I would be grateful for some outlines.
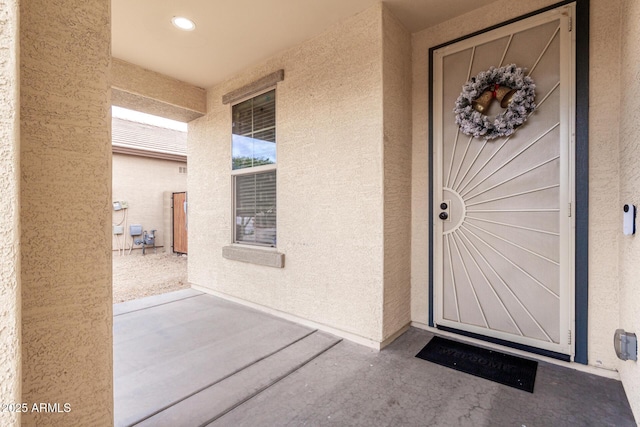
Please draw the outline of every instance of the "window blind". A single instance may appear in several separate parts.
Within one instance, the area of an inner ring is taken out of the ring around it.
[[[232,125],[233,151],[232,166],[233,170],[276,163],[276,135],[275,90],[267,92],[233,106],[232,113],[233,121]]]
[[[275,246],[276,242],[276,170],[266,172],[235,176],[235,194],[236,242]]]

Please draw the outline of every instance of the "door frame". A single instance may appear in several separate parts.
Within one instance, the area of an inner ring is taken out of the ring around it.
[[[574,213],[575,217],[574,276],[574,316],[575,320],[574,361],[578,363],[587,364],[588,336],[588,196],[589,192],[588,129],[589,32],[589,0],[567,0],[450,41],[429,49],[429,97],[428,101],[429,117],[429,231],[429,326],[434,327],[434,177],[434,72],[434,51],[453,44],[566,5],[575,3],[576,7],[575,21],[573,25],[576,39],[575,50],[575,92],[576,96],[575,111],[575,174],[574,178],[575,196]],[[567,361],[566,355],[511,342],[438,326],[441,329],[499,344]]]

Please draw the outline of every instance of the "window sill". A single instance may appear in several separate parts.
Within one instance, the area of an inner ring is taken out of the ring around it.
[[[235,245],[230,246],[226,246],[222,248],[222,254],[223,258],[254,264],[278,268],[284,268],[284,254],[273,250],[248,248],[243,246]]]

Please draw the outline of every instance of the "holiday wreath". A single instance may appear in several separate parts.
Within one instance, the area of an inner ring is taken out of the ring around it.
[[[525,75],[523,69],[511,64],[500,68],[491,67],[488,71],[483,71],[464,84],[462,91],[456,102],[454,111],[456,123],[464,134],[490,139],[508,136],[515,132],[516,128],[523,124],[536,106],[535,101],[535,85],[532,78]],[[497,99],[506,110],[499,114],[493,119],[484,114],[493,99]]]

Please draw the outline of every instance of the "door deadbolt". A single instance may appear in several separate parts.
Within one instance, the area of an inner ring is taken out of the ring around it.
[[[439,205],[441,211],[439,214],[439,218],[444,221],[450,221],[450,207],[451,203],[450,200],[443,200]]]

